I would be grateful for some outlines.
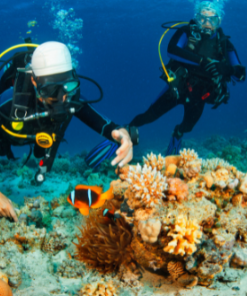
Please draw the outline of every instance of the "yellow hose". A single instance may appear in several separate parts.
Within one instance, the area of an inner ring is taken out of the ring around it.
[[[9,130],[3,125],[1,125],[1,128],[7,133],[15,137],[22,138],[26,138],[29,136],[25,135],[14,133]]]
[[[38,44],[26,43],[25,44],[21,44],[13,46],[9,48],[0,54],[0,59],[7,53],[10,51],[11,51],[17,48],[26,47],[36,47],[40,46]]]
[[[188,24],[190,22],[181,22],[177,23],[173,25],[165,31],[161,37],[159,42],[158,49],[160,59],[162,66],[163,69],[167,77],[169,83],[173,81],[175,79],[172,77],[170,77],[164,64],[162,58],[160,49],[162,41],[167,32],[172,28],[178,25],[184,24]]]

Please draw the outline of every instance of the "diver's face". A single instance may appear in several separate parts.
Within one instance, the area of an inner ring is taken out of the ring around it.
[[[212,22],[209,21],[210,17],[214,17],[216,16],[214,11],[206,10],[202,10],[200,14],[201,15],[201,19],[200,21],[202,29],[205,29],[213,31],[216,29],[216,26],[213,25]]]
[[[56,98],[51,98],[53,97],[44,98],[40,97],[38,98],[41,102],[43,101],[47,102],[46,103],[51,105],[52,104],[57,102],[59,100]],[[31,75],[31,79],[32,83],[35,87],[36,88],[37,88],[37,84],[33,77]],[[63,97],[62,101],[65,102],[67,98],[67,94],[66,93]]]

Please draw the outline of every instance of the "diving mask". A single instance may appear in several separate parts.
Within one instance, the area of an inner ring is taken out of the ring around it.
[[[199,13],[197,14],[196,15],[196,20],[198,24],[200,27],[205,26],[206,26],[208,22],[212,28],[213,29],[215,29],[219,27],[220,23],[220,17],[216,15],[210,16],[205,15],[200,13]]]
[[[64,94],[74,95],[80,86],[80,81],[77,77],[74,71],[69,71],[69,72],[53,75],[44,77],[34,78],[37,84],[37,85],[36,89],[39,96],[45,99],[50,97],[53,98],[57,98],[61,92]]]

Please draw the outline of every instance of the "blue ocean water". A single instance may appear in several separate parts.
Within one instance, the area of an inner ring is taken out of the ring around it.
[[[164,30],[160,27],[163,22],[176,20],[189,21],[194,15],[194,3],[187,1],[149,1],[111,0],[101,1],[97,0],[87,1],[68,1],[62,0],[60,4],[61,9],[74,8],[75,18],[83,18],[82,38],[77,45],[84,52],[78,57],[79,65],[78,73],[94,78],[103,87],[104,95],[102,102],[94,105],[97,110],[118,124],[128,123],[136,115],[145,111],[156,98],[164,86],[164,82],[160,78],[160,62],[158,54],[158,42]],[[54,17],[50,11],[54,1],[43,2],[34,0],[26,2],[12,1],[10,6],[9,1],[3,0],[1,4],[1,35],[3,36],[1,44],[1,51],[22,41],[23,36],[38,39],[33,41],[39,43],[58,39],[58,31],[52,28],[51,23]],[[235,86],[230,86],[231,92],[231,97],[227,105],[222,105],[216,110],[211,110],[212,105],[207,105],[200,120],[191,133],[185,135],[184,139],[189,138],[201,139],[212,134],[217,134],[225,136],[245,136],[244,131],[247,127],[246,116],[246,97],[247,87],[246,82]],[[166,147],[175,125],[181,122],[183,114],[183,107],[179,106],[155,122],[140,128],[140,144],[139,149],[145,148],[162,150]],[[247,23],[245,13],[247,3],[229,0],[225,5],[225,16],[222,23],[222,27],[226,35],[231,36],[231,41],[235,46],[243,65],[247,64],[246,46],[247,42],[245,32]],[[68,151],[73,154],[85,149],[90,149],[103,138],[75,118],[74,118],[66,133],[66,138],[69,144],[61,144],[60,152]],[[93,88],[87,84],[83,88],[81,93],[89,99],[98,96]],[[166,54],[167,44],[173,33],[169,31],[162,44],[162,53],[164,62],[168,61]],[[25,34],[29,30],[26,23],[34,18],[39,25],[32,28],[32,34]],[[21,155],[26,148],[16,148],[15,153]]]

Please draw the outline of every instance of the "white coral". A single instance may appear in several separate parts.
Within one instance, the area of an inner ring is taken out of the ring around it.
[[[139,221],[138,228],[139,231],[144,242],[153,243],[157,242],[158,236],[160,232],[161,228],[161,222],[157,219],[148,219],[150,220],[143,221]]]
[[[232,165],[226,161],[222,159],[218,158],[214,158],[212,159],[203,159],[202,162],[202,169],[205,171],[214,171],[218,166],[226,168],[232,167]]]
[[[185,149],[179,151],[180,155],[179,167],[181,167],[185,166],[188,162],[192,162],[193,161],[198,160],[198,154],[192,149],[187,149],[183,148]]]
[[[154,154],[152,152],[146,156],[148,157],[143,157],[143,161],[147,166],[151,166],[153,170],[154,169],[156,168],[159,172],[160,171],[165,167],[165,158],[161,156],[161,154],[158,155],[158,156]]]
[[[130,185],[130,190],[135,193],[135,197],[141,201],[143,205],[150,208],[155,206],[155,204],[159,204],[162,197],[165,197],[164,191],[167,189],[166,177],[162,176],[162,174],[155,169],[152,169],[150,166],[144,165],[143,169],[138,163],[135,167],[130,166],[129,169],[127,180]]]

